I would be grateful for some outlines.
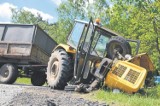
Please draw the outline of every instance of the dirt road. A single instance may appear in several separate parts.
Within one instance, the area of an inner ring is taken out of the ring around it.
[[[8,85],[0,84],[0,106],[106,106],[106,104],[104,103],[100,103],[96,101],[92,101],[82,98],[82,95],[85,96],[85,94],[81,94],[73,92],[60,91],[56,90],[52,90],[48,87],[38,87],[34,86],[18,85]]]

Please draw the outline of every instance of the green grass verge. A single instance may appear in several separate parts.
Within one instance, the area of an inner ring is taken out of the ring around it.
[[[31,84],[30,78],[17,78],[16,83],[21,84]]]
[[[118,93],[116,94],[111,91],[105,90],[107,91],[103,90],[99,90],[95,92],[94,93],[94,99],[96,99],[104,101],[111,105],[118,106],[160,106],[160,85],[157,86],[153,88],[147,89],[145,89],[145,93],[146,92],[144,95],[137,93],[138,94],[134,94]]]
[[[17,78],[16,82],[14,83],[19,84],[33,85],[31,83],[31,78]],[[47,86],[46,82],[43,86]]]

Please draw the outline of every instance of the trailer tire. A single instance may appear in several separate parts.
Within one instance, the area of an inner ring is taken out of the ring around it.
[[[11,64],[4,64],[0,69],[0,83],[7,84],[13,84],[16,80],[18,76],[18,70],[16,66]]]
[[[108,58],[113,59],[114,59],[115,55],[114,53],[114,49],[117,49],[122,56],[125,56],[127,54],[131,54],[131,47],[129,43],[122,37],[121,36],[117,36],[115,37],[110,39],[108,44],[107,45],[107,54]]]
[[[73,75],[72,69],[73,65],[71,63],[71,59],[69,55],[67,54],[65,50],[61,49],[58,49],[56,50],[52,53],[48,63],[47,72],[47,81],[49,86],[54,89],[58,89],[60,90],[64,89],[64,88],[67,84],[68,81],[70,81]]]
[[[32,85],[37,86],[41,86],[45,84],[46,80],[46,76],[45,72],[35,71],[31,76],[31,81]]]

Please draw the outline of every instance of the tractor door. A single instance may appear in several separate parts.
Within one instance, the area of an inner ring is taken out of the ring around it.
[[[95,27],[93,23],[92,19],[88,22],[90,23],[86,26],[85,27],[79,42],[78,45],[76,55],[74,67],[74,76],[76,79],[77,83],[79,83],[83,81],[88,78],[88,76],[90,69],[90,60],[88,59],[90,55],[91,47],[94,36]]]
[[[71,35],[69,36],[68,43],[69,45],[76,49],[75,59],[74,66],[74,76],[76,80],[77,83],[80,83],[83,79],[87,79],[88,75],[90,68],[89,70],[90,66],[89,59],[88,59],[90,55],[91,47],[94,36],[95,31],[95,27],[93,23],[92,19],[88,22],[90,23],[77,22],[75,25],[74,29],[72,31]]]

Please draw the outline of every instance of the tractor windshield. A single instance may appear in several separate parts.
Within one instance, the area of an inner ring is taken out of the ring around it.
[[[108,32],[103,31],[100,27],[96,26],[95,27],[95,32],[93,36],[93,41],[92,41],[91,40],[92,32],[93,32],[93,28],[91,27],[89,28],[86,38],[84,38],[87,30],[87,26],[85,26],[84,29],[84,31],[82,35],[82,40],[81,38],[80,44],[84,43],[83,49],[86,53],[87,52],[90,44],[90,41],[93,43],[91,43],[91,47],[90,54],[93,55],[101,57],[104,57],[106,54],[106,46],[109,41],[109,39],[112,37],[108,34],[106,33]]]
[[[67,43],[75,49],[77,49],[78,44],[81,36],[83,32],[85,25],[84,23],[80,23],[76,22],[72,31],[69,37],[68,38],[68,42]]]
[[[99,56],[104,57],[106,49],[106,46],[109,40],[109,38],[103,35],[100,35],[99,39],[98,40],[96,45],[95,46],[94,51],[96,51]]]
[[[78,43],[82,44],[82,43],[84,44],[83,49],[86,53],[87,52],[90,44],[91,44],[91,47],[90,54],[93,55],[101,57],[104,57],[106,54],[106,46],[108,42],[111,37],[112,36],[105,31],[99,27],[97,26],[95,26],[94,31],[95,32],[93,37],[93,41],[91,41],[92,31],[93,33],[93,27],[90,27],[88,31],[87,35],[85,35],[86,33],[88,24],[81,22],[76,22],[73,29],[70,34],[68,38],[68,42],[67,43],[72,47],[75,49],[77,49],[78,45]]]
[[[110,38],[112,37],[110,36],[106,33],[106,32],[102,30],[98,27],[96,27],[95,30],[95,34],[92,44],[91,54],[101,56],[99,57],[104,57],[106,54],[106,49],[107,43],[108,43]]]

